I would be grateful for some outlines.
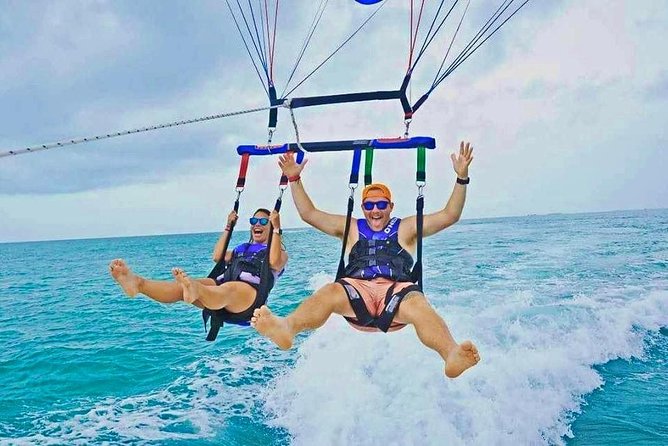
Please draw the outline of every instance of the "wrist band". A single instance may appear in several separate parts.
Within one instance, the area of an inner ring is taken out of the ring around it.
[[[228,233],[231,229],[231,225],[227,225],[224,230],[224,231],[228,231]]]
[[[470,177],[468,177],[464,179],[457,177],[456,182],[457,184],[466,185],[470,183]]]
[[[300,175],[299,175],[292,177],[288,177],[288,180],[290,183],[300,180]]]

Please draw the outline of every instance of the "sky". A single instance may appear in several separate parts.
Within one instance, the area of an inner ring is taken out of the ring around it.
[[[663,0],[622,1],[534,0],[442,83],[414,117],[410,134],[436,137],[438,148],[427,156],[426,211],[436,211],[445,205],[455,180],[449,156],[463,139],[472,142],[475,148],[464,219],[561,212],[568,213],[668,207],[667,153],[668,79],[668,11]],[[224,1],[30,1],[0,0],[0,152],[34,145],[263,106],[268,100],[251,64]],[[237,144],[265,144],[267,113],[263,112],[0,159],[0,242],[220,231],[233,202],[238,163]],[[408,0],[385,0],[386,5],[360,33],[294,93],[299,96],[398,89],[406,70],[409,37]],[[401,136],[404,130],[402,109],[395,101],[386,101],[296,109],[295,114],[303,142]],[[331,213],[345,213],[350,153],[311,154],[302,179],[317,206]],[[349,0],[331,0],[297,73],[302,77],[319,63],[375,9]],[[280,91],[284,85],[319,2],[295,0],[280,2],[274,73]],[[391,186],[398,216],[414,212],[414,151],[390,151],[376,154],[374,178]],[[252,159],[247,186],[242,196],[242,218],[258,207],[271,207],[277,195],[278,168],[274,156]],[[410,91],[413,101],[429,87],[458,21],[451,19],[416,69]],[[473,0],[451,52],[457,54],[501,1]],[[294,131],[287,111],[282,109],[274,142],[294,141]],[[281,211],[283,227],[303,226],[289,198]],[[439,2],[427,0],[422,33]]]

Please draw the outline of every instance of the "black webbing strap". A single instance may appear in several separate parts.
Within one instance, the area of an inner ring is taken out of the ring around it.
[[[351,190],[351,194],[348,199],[348,206],[347,210],[345,226],[342,240],[342,244],[339,262],[336,276],[335,280],[338,280],[342,278],[344,273],[345,267],[345,254],[350,227],[352,218],[352,214],[354,205],[354,201],[353,190]]]
[[[227,238],[222,249],[222,254],[220,259],[213,268],[207,277],[212,279],[217,282],[217,278],[224,274],[229,265],[226,261],[226,255],[236,222],[233,222],[230,226],[227,236]],[[215,340],[219,331],[223,324],[222,316],[217,312],[206,308],[202,310],[202,314],[205,330],[207,330],[207,323],[210,318],[211,320],[211,327],[207,335],[206,340],[211,341]],[[240,197],[243,186],[241,188],[237,187],[237,197],[234,204],[234,212],[238,214],[240,202]],[[241,173],[237,183],[239,185],[242,181],[245,182],[245,168],[242,167],[243,172],[243,179]],[[244,161],[242,159],[242,166]]]
[[[414,291],[421,291],[418,285],[411,285],[404,288],[400,291],[394,294],[395,283],[388,290],[385,299],[385,305],[380,315],[376,318],[372,317],[369,312],[363,299],[356,288],[344,279],[336,281],[343,286],[351,306],[355,314],[355,318],[345,317],[348,322],[354,325],[362,327],[378,328],[381,332],[387,332],[391,326],[400,304],[407,294]]]
[[[354,193],[359,181],[359,169],[361,161],[361,156],[362,152],[361,149],[355,149],[353,156],[353,158],[349,180],[350,195],[348,199],[348,203],[341,250],[340,257],[335,281],[343,277],[345,266],[345,254],[350,227],[352,218],[352,214],[354,206]]]
[[[408,99],[406,95],[406,91],[408,87],[411,77],[412,72],[408,71],[403,80],[399,91],[400,95],[399,97],[404,113],[404,119],[411,119],[413,114],[413,110]]]
[[[367,327],[375,327],[375,319],[370,314],[363,299],[355,287],[343,279],[336,281],[343,286],[351,306],[355,314],[355,318],[345,317],[346,320],[356,325]]]
[[[407,294],[414,291],[421,291],[420,285],[411,285],[404,288],[401,291],[394,293],[395,284],[389,288],[385,300],[385,305],[381,314],[375,319],[375,325],[380,331],[387,332],[391,326],[395,316],[399,309],[399,305]]]
[[[220,329],[223,325],[223,320],[221,315],[216,311],[205,308],[202,311],[202,315],[205,331],[207,330],[207,322],[211,319],[211,327],[207,334],[206,341],[214,341],[216,338]],[[216,264],[207,277],[212,279],[217,282],[217,278],[224,274],[229,265],[225,259],[230,240],[231,240],[235,224],[234,222],[230,227],[227,238],[223,247],[221,259]],[[234,211],[238,213],[239,207],[239,193],[234,205]]]
[[[271,272],[270,263],[271,249],[274,232],[273,231],[273,226],[270,222],[269,227],[269,235],[267,243],[267,247],[266,260],[263,264],[260,276],[260,282],[258,290],[258,294],[265,300],[269,292],[267,285],[269,282],[269,277],[272,273]],[[282,201],[282,197],[284,189],[282,187],[284,180],[284,174],[281,177],[281,192],[275,203],[274,211],[280,212]]]
[[[416,201],[416,231],[417,243],[416,262],[411,272],[411,276],[414,282],[422,289],[423,285],[422,269],[422,254],[423,232],[424,198],[422,191],[426,183],[426,151],[424,147],[418,147],[417,154],[416,183],[418,189],[418,193]]]
[[[424,199],[424,195],[419,195],[416,201],[416,215],[417,237],[416,262],[411,272],[411,277],[421,291],[423,286],[422,250],[423,238],[423,219]]]
[[[290,98],[288,106],[293,109],[306,107],[335,104],[385,100],[399,100],[403,109],[405,119],[409,119],[413,116],[414,109],[411,105],[406,93],[407,86],[410,80],[410,74],[407,74],[399,90],[362,92],[319,96]],[[288,99],[271,99],[271,105],[282,105],[287,103]],[[269,113],[275,115],[278,113],[277,109],[272,109]],[[269,92],[271,98],[271,89]]]
[[[429,97],[429,93],[426,93],[418,99],[418,100],[413,106],[413,112],[416,112],[421,106],[428,98]]]
[[[237,194],[234,205],[234,212],[238,214],[241,194],[244,190],[247,172],[250,158],[250,154],[245,153],[241,157],[239,170],[236,187]],[[235,223],[231,223],[229,232],[223,247],[221,258],[211,271],[207,277],[216,280],[216,278],[225,272],[226,266],[225,259],[234,228]]]
[[[405,91],[398,90],[394,91],[383,91],[367,92],[353,93],[319,96],[295,98],[291,98],[290,105],[291,108],[296,108],[330,104],[345,103],[360,102],[378,100],[383,100],[400,99],[405,98]]]
[[[211,320],[211,326],[207,334],[206,340],[211,342],[215,340],[217,337],[221,327],[223,326],[223,322],[222,317],[218,312],[205,308],[202,312],[202,316],[204,324],[205,332],[207,329],[207,323],[210,318]]]
[[[275,86],[270,82],[268,91],[270,100],[270,106],[280,105],[282,102],[277,100],[277,96]],[[272,108],[269,112],[269,120],[268,125],[269,129],[275,129],[277,125],[278,112],[278,108]]]
[[[227,264],[225,259],[226,255],[236,222],[231,224],[228,233],[227,238],[225,242],[222,250],[222,254],[220,259],[213,268],[207,277],[215,280],[224,273],[227,267]],[[240,193],[238,193],[237,197],[234,204],[234,212],[238,213],[240,201]]]

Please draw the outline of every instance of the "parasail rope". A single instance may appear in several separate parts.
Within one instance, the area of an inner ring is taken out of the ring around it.
[[[10,156],[41,151],[50,149],[91,142],[144,132],[202,122],[240,115],[264,111],[285,106],[281,105],[268,106],[237,111],[213,115],[192,119],[178,121],[162,124],[134,129],[121,131],[88,137],[78,138],[51,143],[0,152],[0,158]]]

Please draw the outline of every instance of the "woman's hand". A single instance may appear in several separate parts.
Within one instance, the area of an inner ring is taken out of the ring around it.
[[[270,215],[269,219],[274,230],[275,229],[280,229],[280,215],[277,211],[273,210]]]
[[[238,215],[233,209],[228,216],[227,221],[227,226],[230,227],[234,226],[238,218]]]

